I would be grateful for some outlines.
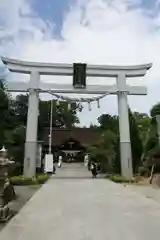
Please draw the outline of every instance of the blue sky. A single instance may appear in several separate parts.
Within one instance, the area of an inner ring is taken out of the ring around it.
[[[144,79],[139,79],[132,81],[128,80],[129,84],[145,85],[148,89],[148,97],[129,97],[129,103],[132,111],[149,112],[152,105],[160,101],[159,95],[160,83],[160,74],[160,0],[44,0],[14,0],[14,5],[12,0],[0,0],[0,55],[4,55],[10,57],[29,61],[74,63],[72,62],[85,62],[91,64],[99,64],[130,65],[152,62],[154,66]],[[96,104],[92,104],[92,111],[89,113],[87,105],[80,116],[82,125],[95,123],[98,116],[104,113],[117,114],[117,101],[116,96],[108,96],[100,102],[101,108],[97,109]],[[29,79],[29,76],[23,76],[19,74],[7,73],[7,81],[25,81]],[[66,83],[71,83],[72,79],[43,76],[41,80],[46,81]],[[87,84],[114,84],[108,79],[103,79],[102,83],[97,79],[87,79]]]
[[[33,8],[36,14],[46,21],[53,22],[55,25],[55,31],[57,36],[60,36],[62,24],[65,17],[71,6],[71,5],[75,4],[77,0],[47,0],[43,1],[37,0],[33,0],[32,5]],[[142,8],[150,10],[155,8],[156,0],[141,0],[141,4],[138,4],[138,8],[140,5]],[[136,0],[131,1],[134,3],[135,2],[136,4]],[[88,1],[90,0],[86,0],[86,2]]]
[[[71,4],[74,1],[72,0],[49,0],[41,1],[41,4],[39,0],[34,0],[33,3],[33,8],[38,15],[46,21],[54,22],[56,25],[56,33],[59,35],[63,21],[63,19],[65,15],[69,9]]]

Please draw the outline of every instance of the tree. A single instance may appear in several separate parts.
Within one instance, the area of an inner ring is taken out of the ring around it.
[[[160,115],[160,103],[158,103],[154,105],[150,111],[150,114],[152,118],[156,117],[156,115]]]
[[[24,95],[20,94],[22,95],[18,95],[15,99],[10,99],[9,106],[9,108],[7,112],[6,119],[6,130],[12,130],[18,126],[22,125],[26,126],[27,121],[28,107],[28,94]]]
[[[6,124],[6,129],[10,129],[12,130],[18,126],[22,125],[26,126],[27,122],[28,106],[28,94],[25,95],[21,94],[16,97],[17,98],[10,101],[10,106],[7,113]],[[78,108],[78,104],[74,103],[73,102],[72,106],[70,110],[68,110],[68,103],[64,102],[60,102],[60,106],[58,108],[56,105],[56,100],[53,100],[53,105],[52,126],[55,127],[69,127],[67,128],[73,127],[75,123],[79,123],[79,120],[76,114],[77,114]],[[39,107],[38,128],[38,134],[40,139],[41,139],[44,126],[45,127],[49,127],[50,125],[50,106],[51,102],[49,101],[41,101],[40,99],[39,103]]]
[[[24,145],[25,141],[26,129],[28,109],[28,94],[24,95],[22,94],[18,95],[15,99],[8,98],[8,96],[5,90],[3,83],[1,81],[0,98],[0,111],[1,115],[0,122],[0,148],[4,142],[8,150],[9,154],[14,160],[22,165],[24,157]],[[53,127],[73,127],[75,123],[79,123],[79,120],[76,114],[78,110],[79,104],[73,103],[71,108],[72,109],[68,110],[68,103],[64,102],[61,102],[59,107],[56,106],[56,100],[53,100],[53,113],[52,117],[53,123]],[[43,101],[39,100],[39,119],[38,117],[39,125],[38,123],[39,132],[38,130],[39,139],[41,139],[41,135],[44,127],[49,127],[50,123],[50,101]]]
[[[97,131],[98,127],[97,125],[90,124],[90,127],[88,127],[94,130],[95,128]],[[85,126],[84,127],[85,129]]]
[[[151,117],[150,125],[148,133],[148,137],[147,137],[144,150],[144,154],[145,156],[156,147],[157,147],[158,143],[157,128],[156,116],[160,114],[160,103],[158,103],[154,105],[150,111],[150,114],[152,118]]]
[[[9,106],[9,98],[5,90],[5,86],[3,81],[1,79],[0,82],[0,117],[1,115],[0,120],[0,148],[1,150],[3,143],[4,145],[4,135],[6,124],[6,117]]]
[[[132,153],[132,159],[133,171],[135,172],[139,166],[141,162],[141,158],[143,151],[142,141],[141,140],[139,134],[138,128],[134,117],[130,109],[129,110],[129,114],[130,130],[131,145]]]
[[[139,135],[143,145],[143,149],[146,143],[146,139],[148,138],[148,134],[150,129],[152,119],[146,114],[144,113],[133,112],[132,114],[135,120],[135,122],[137,126],[139,133]]]
[[[110,171],[110,172],[113,171],[113,159],[115,158],[116,154],[115,149],[116,139],[116,134],[109,130],[103,132],[100,136],[99,140],[96,145],[90,146],[88,150],[90,152],[91,156],[91,160],[94,161],[100,161],[102,170],[103,172]]]
[[[116,133],[118,132],[118,117],[116,116],[112,116],[108,114],[102,114],[98,119],[99,125],[100,123],[100,128],[103,130],[110,130]]]
[[[115,154],[114,157],[110,158],[113,160],[110,163],[110,171],[112,171],[116,173],[120,173],[121,169],[120,160],[120,156],[119,139],[119,129],[118,116],[112,116],[108,114],[102,114],[98,119],[98,121],[100,125],[101,132],[104,133],[106,131],[110,131],[114,136],[114,143],[112,142],[113,149]]]
[[[150,111],[151,118],[150,122],[150,126],[148,130],[148,132],[145,143],[144,148],[143,158],[142,161],[143,159],[143,164],[145,164],[145,166],[147,161],[148,163],[148,156],[150,156],[152,152],[153,152],[156,147],[157,149],[158,143],[157,128],[156,115],[159,115],[160,113],[160,103],[156,103],[158,104],[154,105]]]
[[[23,125],[16,127],[13,131],[9,130],[5,132],[5,144],[8,150],[9,155],[17,162],[23,165],[24,155],[24,145],[25,141],[26,129]]]
[[[116,140],[115,146],[114,147],[115,153],[115,157],[112,162],[112,168],[114,173],[119,174],[121,173],[121,165],[120,150],[120,139],[119,135],[117,135]]]
[[[22,124],[22,125],[26,125],[27,123],[28,106],[28,99],[29,95],[27,94],[25,95],[21,94],[17,96],[15,101],[13,101],[13,108],[15,112],[15,121],[17,126],[18,124],[18,126]]]
[[[79,123],[79,120],[76,114],[77,114],[78,108],[78,104],[74,103],[73,102],[72,106],[70,110],[68,110],[68,103],[66,102],[60,102],[60,106],[58,108],[56,105],[56,100],[53,100],[53,108],[52,123],[53,127],[73,127],[75,123]],[[21,125],[22,125],[26,126],[27,122],[28,106],[28,94],[24,95],[20,94],[15,99],[11,101],[10,106],[8,113],[8,126],[13,127],[14,124],[14,127]],[[50,123],[50,106],[51,102],[49,101],[41,101],[40,99],[39,104],[39,129],[41,130],[45,127],[49,127]]]
[[[71,108],[72,109],[68,110],[68,103],[66,102],[60,102],[60,104],[57,108],[56,101],[57,100],[53,100],[53,106],[52,125],[53,127],[68,128],[75,127],[73,126],[77,123],[79,123],[79,119],[77,116],[78,106],[76,103],[72,103]],[[42,132],[43,128],[45,127],[49,127],[50,125],[50,113],[51,101],[40,101],[39,106],[39,132],[43,133]]]

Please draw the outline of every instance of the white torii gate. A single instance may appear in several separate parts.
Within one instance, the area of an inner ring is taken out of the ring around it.
[[[107,93],[117,95],[118,99],[119,125],[120,137],[121,171],[123,176],[129,179],[133,178],[132,162],[132,158],[130,138],[129,121],[128,110],[127,95],[147,95],[147,91],[146,87],[140,86],[131,86],[126,84],[126,78],[143,77],[152,66],[152,64],[139,65],[135,66],[119,66],[87,65],[86,75],[92,77],[109,77],[116,78],[116,84],[112,85],[90,85],[83,89],[76,89],[70,84],[63,84],[42,83],[40,80],[40,75],[48,75],[73,76],[73,64],[60,64],[44,63],[21,61],[4,57],[1,57],[2,61],[8,68],[12,72],[30,74],[30,83],[18,82],[8,82],[8,91],[13,92],[29,92],[27,125],[25,149],[24,168],[24,176],[34,176],[36,172],[36,160],[38,115],[39,97],[39,92],[47,92],[49,91],[55,93],[100,94],[105,94]]]

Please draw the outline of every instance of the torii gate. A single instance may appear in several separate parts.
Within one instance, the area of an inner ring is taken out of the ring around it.
[[[146,87],[140,86],[131,86],[126,84],[126,78],[142,77],[146,75],[147,71],[152,67],[151,63],[143,65],[131,66],[119,66],[87,65],[86,74],[91,77],[109,77],[116,78],[116,84],[112,85],[89,85],[84,89],[74,89],[71,84],[63,84],[42,83],[40,80],[40,75],[48,75],[73,76],[73,64],[60,64],[44,63],[21,61],[4,57],[1,57],[2,61],[8,68],[12,72],[30,74],[30,83],[18,82],[8,82],[8,91],[13,92],[29,92],[28,115],[27,120],[27,124],[25,148],[24,169],[24,176],[35,176],[36,170],[36,160],[38,115],[39,97],[39,92],[43,91],[44,92],[52,91],[54,93],[100,94],[104,94],[107,93],[117,95],[118,99],[119,125],[120,137],[121,171],[123,176],[129,179],[133,178],[132,162],[132,158],[130,138],[129,121],[128,110],[127,95],[147,95],[147,91]]]

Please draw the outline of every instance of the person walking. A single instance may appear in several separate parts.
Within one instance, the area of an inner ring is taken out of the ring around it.
[[[58,167],[61,168],[62,164],[62,156],[60,154],[58,162]]]
[[[95,178],[97,177],[97,170],[96,165],[93,161],[91,164],[91,167],[92,177]]]
[[[56,172],[56,170],[55,161],[53,157],[53,174],[57,173]]]
[[[84,158],[84,166],[87,167],[88,165],[89,160],[88,155],[87,153]]]

